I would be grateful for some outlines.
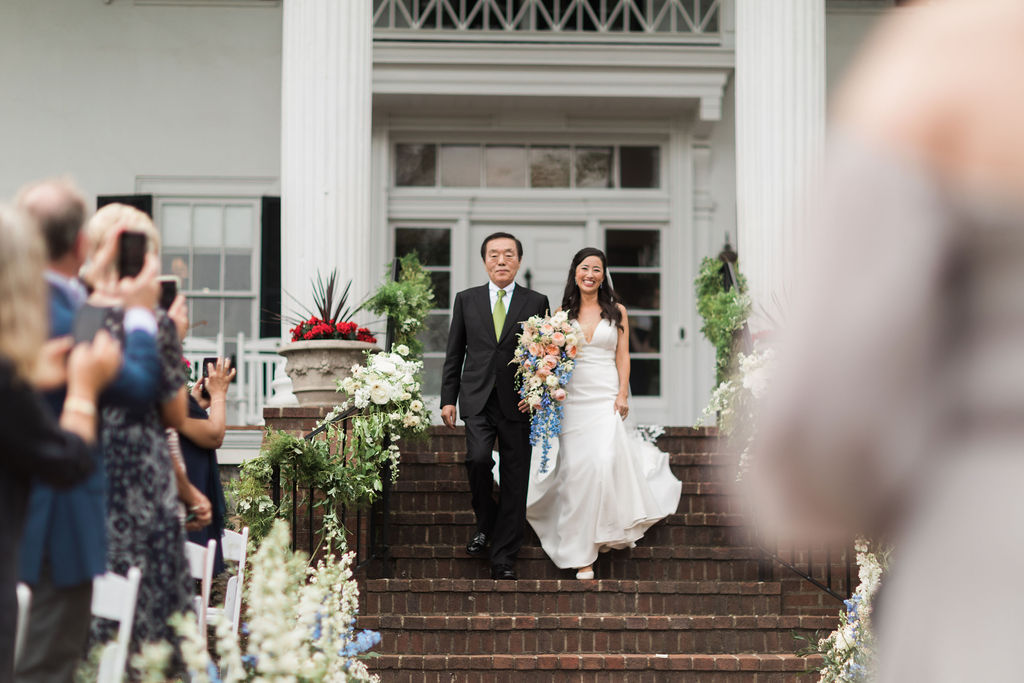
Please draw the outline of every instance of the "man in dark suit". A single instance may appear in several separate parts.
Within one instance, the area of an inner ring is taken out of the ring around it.
[[[516,368],[511,365],[522,320],[548,312],[548,300],[543,294],[516,285],[514,281],[522,259],[522,243],[509,233],[494,233],[483,240],[481,253],[490,283],[458,292],[455,299],[443,370],[441,395],[442,419],[449,428],[455,428],[457,398],[466,428],[466,463],[477,527],[466,548],[471,555],[481,555],[489,542],[492,579],[516,579],[514,563],[523,539],[531,452],[529,416],[518,410],[519,397],[514,386]],[[500,459],[500,491],[498,501],[493,498],[493,448],[496,438]]]
[[[32,586],[33,596],[27,636],[16,669],[15,682],[71,681],[78,661],[84,653],[91,617],[92,578],[106,571],[106,475],[100,445],[94,449],[95,471],[84,483],[62,491],[36,480],[32,483],[19,561],[21,579]],[[82,228],[87,214],[83,196],[66,181],[46,181],[22,190],[18,205],[37,221],[46,241],[49,261],[46,276],[49,286],[51,338],[71,334],[74,316],[86,298],[85,288],[76,277],[87,252]],[[100,406],[109,401],[121,404],[145,403],[155,400],[161,368],[155,339],[156,325],[152,310],[158,297],[155,263],[150,263],[137,278],[122,280],[125,303],[124,361],[114,381],[100,397]],[[44,395],[55,415],[59,415],[66,394],[63,389]]]

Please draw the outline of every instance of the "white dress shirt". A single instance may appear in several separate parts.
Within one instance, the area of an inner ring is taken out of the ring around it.
[[[500,289],[504,289],[505,295],[503,302],[504,307],[507,315],[515,287],[515,283],[514,281],[504,288],[500,288],[492,282],[490,280],[488,284],[490,302],[490,306],[492,313],[497,302],[497,293]]]

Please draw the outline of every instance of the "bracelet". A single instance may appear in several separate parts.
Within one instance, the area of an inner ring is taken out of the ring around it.
[[[96,406],[94,402],[77,396],[67,396],[64,401],[63,410],[80,414],[89,417],[95,417],[96,413]]]

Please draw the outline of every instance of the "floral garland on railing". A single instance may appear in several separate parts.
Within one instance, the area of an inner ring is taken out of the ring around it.
[[[872,678],[875,653],[875,642],[872,619],[873,601],[881,582],[881,578],[888,563],[888,551],[871,550],[871,545],[866,539],[860,538],[856,542],[859,585],[849,600],[844,601],[844,610],[840,613],[838,629],[797,654],[822,656],[823,664],[818,669],[821,675],[819,683],[864,683]],[[795,636],[799,639],[811,641],[803,636]]]
[[[373,502],[383,489],[382,470],[389,468],[392,482],[398,477],[399,440],[423,435],[430,423],[430,415],[424,404],[420,379],[423,364],[408,343],[421,328],[434,300],[431,281],[413,254],[400,260],[401,270],[397,282],[389,277],[364,307],[399,321],[392,351],[367,352],[364,364],[352,366],[351,375],[337,384],[347,397],[322,420],[323,437],[308,439],[281,431],[269,434],[260,456],[245,462],[240,469],[240,476],[229,488],[242,524],[250,526],[250,537],[255,543],[268,533],[275,519],[289,519],[294,506],[304,504],[323,509],[325,533],[343,534],[338,507],[361,507]],[[308,497],[309,488],[322,493],[318,500],[292,500],[289,487],[284,487],[279,505],[274,504],[268,492],[277,467],[282,481],[295,481],[301,496]],[[339,419],[352,406],[359,409]]]
[[[765,393],[776,368],[775,352],[771,347],[758,348],[749,355],[738,353],[738,375],[723,382],[715,389],[696,426],[717,420],[720,434],[727,437],[737,437],[742,444],[736,480],[740,481],[749,468],[751,451],[757,428],[757,402]]]

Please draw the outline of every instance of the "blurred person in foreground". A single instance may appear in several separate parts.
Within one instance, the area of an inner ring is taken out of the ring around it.
[[[188,414],[179,430],[181,448],[189,481],[210,500],[212,511],[212,519],[210,524],[201,529],[188,531],[188,540],[206,546],[209,540],[217,541],[214,571],[216,576],[225,569],[221,544],[226,506],[219,473],[216,450],[222,445],[226,431],[226,397],[230,384],[236,373],[229,358],[220,358],[207,369],[208,375],[195,382],[188,397]]]
[[[805,538],[849,540],[855,533],[891,541],[895,551],[877,608],[879,682],[1021,681],[1021,665],[1012,654],[1024,639],[1024,596],[1017,585],[1024,572],[1024,313],[1024,90],[1006,76],[1024,65],[1024,4],[1016,0],[947,0],[894,11],[869,44],[837,99],[830,176],[813,232],[821,240],[808,260],[821,270],[798,289],[808,295],[797,307],[780,348],[780,374],[765,403],[749,481],[760,495],[759,519],[774,519],[777,530]]]
[[[153,641],[176,642],[175,634],[168,622],[169,616],[192,608],[191,578],[184,551],[185,533],[178,515],[179,499],[183,500],[195,516],[197,528],[210,522],[209,502],[187,480],[183,467],[178,467],[171,458],[165,428],[179,429],[187,414],[185,383],[186,372],[182,357],[179,320],[187,327],[184,298],[179,295],[168,311],[156,310],[156,339],[159,362],[155,395],[148,401],[131,406],[104,405],[101,435],[108,475],[106,524],[109,538],[107,553],[107,569],[123,576],[131,566],[139,567],[142,573],[131,643],[131,651],[137,651],[141,643]],[[119,232],[138,232],[147,236],[147,264],[158,262],[159,235],[149,215],[124,204],[109,204],[98,210],[85,226],[90,255],[87,265],[103,280],[116,268],[108,253]],[[116,624],[103,620],[93,620],[92,637],[96,643],[106,642],[116,633]],[[106,326],[115,336],[120,334],[125,320],[114,313],[106,318]]]
[[[95,449],[95,471],[86,481],[67,490],[57,490],[43,481],[32,482],[19,565],[21,579],[34,590],[25,648],[17,664],[16,679],[19,683],[33,681],[70,681],[85,648],[91,616],[92,578],[106,571],[106,471],[102,446]],[[51,179],[29,185],[19,193],[18,206],[34,219],[46,245],[47,259],[45,274],[51,338],[67,338],[91,287],[97,290],[96,296],[120,297],[124,305],[124,360],[113,383],[99,398],[100,414],[107,404],[131,405],[152,400],[156,390],[159,367],[155,337],[156,323],[152,310],[158,291],[155,262],[134,278],[79,280],[79,274],[88,254],[83,232],[87,211],[84,197],[69,180]],[[44,396],[55,415],[65,401],[65,387],[58,386]]]
[[[16,593],[18,553],[31,481],[44,481],[50,486],[66,487],[83,480],[95,468],[97,401],[100,391],[113,379],[121,362],[120,347],[109,335],[99,334],[93,342],[80,344],[73,349],[69,338],[46,342],[46,286],[43,278],[44,248],[35,226],[23,215],[0,206],[0,544],[0,681],[11,681],[17,607]],[[35,389],[46,389],[67,383],[67,398],[54,414]]]

